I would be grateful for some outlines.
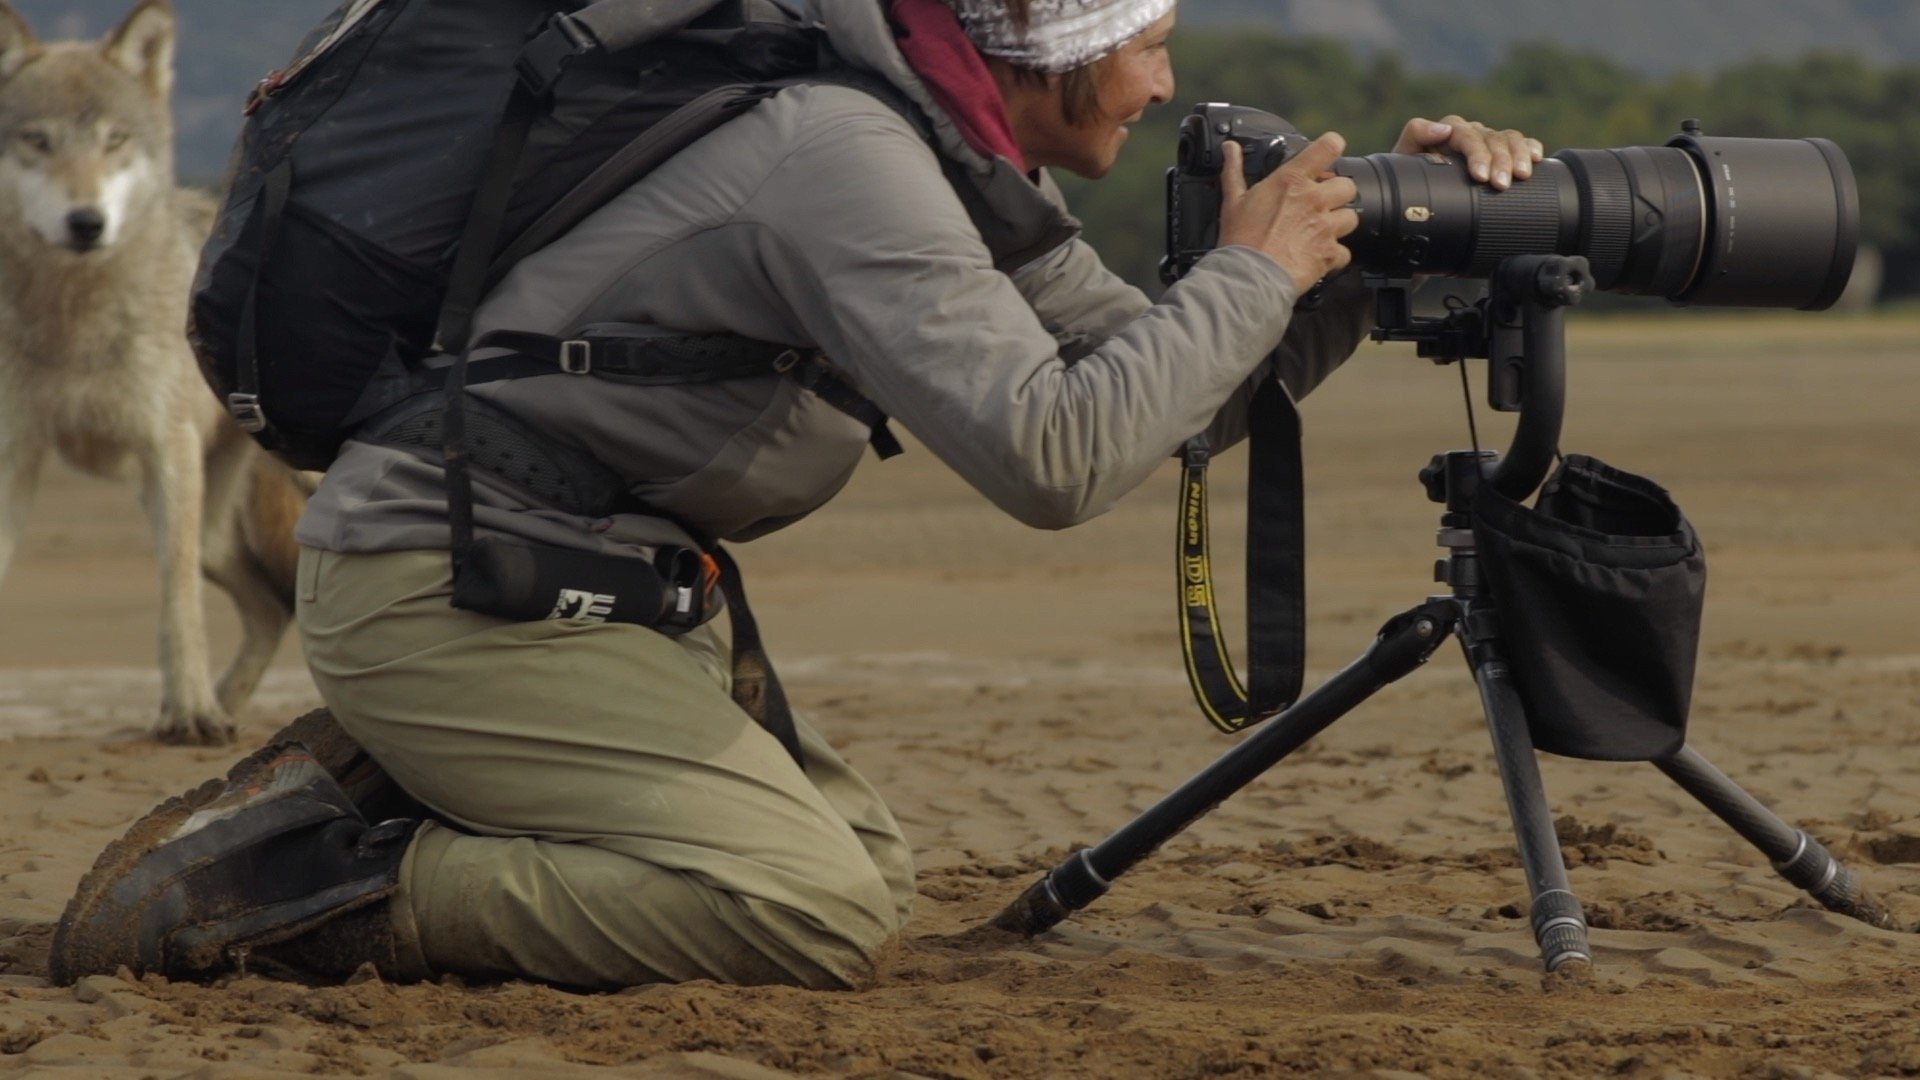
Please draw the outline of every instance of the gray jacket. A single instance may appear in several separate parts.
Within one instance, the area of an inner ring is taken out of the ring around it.
[[[1306,393],[1351,353],[1366,331],[1368,310],[1358,287],[1344,280],[1321,310],[1294,318],[1295,282],[1263,253],[1236,247],[1213,252],[1156,304],[1108,271],[1082,240],[1053,183],[971,150],[896,49],[879,0],[812,0],[840,56],[887,78],[933,119],[934,145],[890,107],[860,90],[830,85],[791,87],[699,141],[514,269],[480,307],[475,330],[507,328],[565,335],[594,324],[649,324],[689,333],[723,332],[821,350],[845,378],[1000,508],[1035,527],[1062,528],[1101,514],[1202,428],[1221,446],[1244,436],[1244,403],[1255,381],[1274,369],[1296,396]],[[548,509],[512,485],[476,472],[476,531],[616,554],[690,540],[669,518],[723,539],[751,539],[810,514],[843,487],[867,446],[867,427],[788,378],[773,375],[692,386],[635,386],[559,373],[477,385],[468,392],[610,465],[645,505],[663,512],[590,519]],[[297,533],[304,545],[346,553],[447,547],[444,474],[435,460],[399,449],[350,441],[311,501]]]

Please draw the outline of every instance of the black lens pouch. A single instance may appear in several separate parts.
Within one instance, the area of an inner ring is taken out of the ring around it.
[[[672,633],[685,632],[716,614],[720,607],[700,580],[698,555],[681,548],[664,548],[655,560],[592,553],[488,537],[475,540],[456,574],[451,602],[454,607],[518,621],[569,619],[636,624]]]
[[[1706,582],[1705,557],[1696,534],[1666,491],[1647,479],[1609,467],[1590,457],[1571,454],[1548,481],[1532,509],[1483,484],[1473,498],[1473,525],[1481,567],[1499,616],[1503,644],[1528,714],[1533,741],[1540,750],[1577,758],[1624,761],[1660,759],[1684,746]]]

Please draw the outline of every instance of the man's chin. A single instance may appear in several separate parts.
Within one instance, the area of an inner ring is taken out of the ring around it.
[[[1075,175],[1088,180],[1099,180],[1111,172],[1115,164],[1115,159],[1110,156],[1104,159],[1063,163],[1062,167]]]

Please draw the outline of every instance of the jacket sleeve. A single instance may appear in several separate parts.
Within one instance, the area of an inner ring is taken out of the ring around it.
[[[1204,428],[1282,340],[1298,292],[1289,275],[1263,254],[1238,246],[1213,252],[1157,303],[1122,312],[1109,273],[1092,271],[1091,252],[1075,247],[1056,265],[1058,292],[1033,303],[994,262],[928,146],[903,123],[860,117],[822,127],[797,146],[736,217],[735,224],[761,229],[764,268],[797,320],[874,401],[997,505],[1035,527],[1062,528],[1098,515],[1147,477],[1185,439]],[[1071,363],[1039,311],[1061,327],[1080,325],[1111,332]],[[1077,324],[1070,299],[1078,282],[1094,289],[1090,321]]]
[[[1216,451],[1234,445],[1248,437],[1248,406],[1261,381],[1278,376],[1296,402],[1302,399],[1351,356],[1370,333],[1374,314],[1372,293],[1361,284],[1359,273],[1348,271],[1331,279],[1316,310],[1296,313],[1278,349],[1231,398],[1206,431],[1209,444]]]
[[[1277,373],[1296,401],[1302,399],[1351,356],[1370,331],[1373,313],[1372,294],[1362,286],[1358,272],[1345,272],[1330,281],[1316,310],[1294,313],[1279,349],[1228,400],[1206,431],[1211,447],[1224,450],[1247,436],[1247,408],[1259,383]],[[1013,275],[1014,284],[1061,347],[1062,354],[1069,362],[1090,351],[1152,307],[1146,295],[1109,270],[1086,242],[1076,240]]]
[[[1108,269],[1091,246],[1078,238],[1011,275],[1015,286],[1046,329],[1060,345],[1063,356],[1071,362],[1088,353],[1148,311],[1153,304],[1145,294]]]

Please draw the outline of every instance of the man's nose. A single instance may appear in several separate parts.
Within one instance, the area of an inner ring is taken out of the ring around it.
[[[1176,87],[1176,79],[1171,61],[1169,57],[1161,62],[1154,85],[1154,104],[1165,104],[1173,99]]]

